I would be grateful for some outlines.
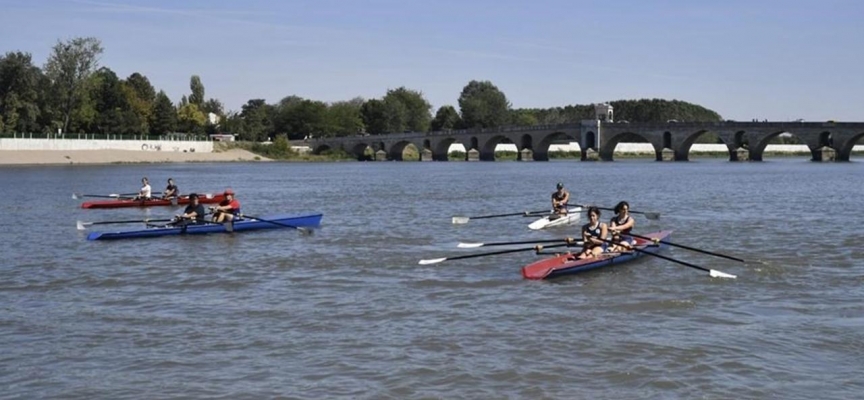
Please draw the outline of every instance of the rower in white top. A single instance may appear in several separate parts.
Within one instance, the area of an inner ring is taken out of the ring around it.
[[[133,200],[150,200],[152,191],[149,181],[147,177],[142,177],[142,186],[138,194]]]

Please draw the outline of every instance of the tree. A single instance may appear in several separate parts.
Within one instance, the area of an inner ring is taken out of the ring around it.
[[[269,105],[262,99],[252,99],[242,106],[241,116],[243,119],[243,129],[240,133],[241,139],[253,141],[266,141],[273,132],[273,107]]]
[[[145,134],[143,117],[137,114],[132,110],[122,83],[114,72],[107,68],[101,68],[93,74],[90,94],[96,115],[94,129],[98,132],[108,134]]]
[[[356,134],[363,131],[364,127],[361,111],[363,100],[362,98],[356,98],[348,101],[335,102],[328,107],[327,114],[327,118],[330,129],[330,133],[334,136],[347,136]]]
[[[40,86],[44,77],[40,69],[32,64],[31,54],[18,52],[14,53],[10,52],[0,58],[0,121],[5,121],[4,126],[0,126],[0,132],[35,132],[40,130],[39,120],[41,116],[40,101]]]
[[[417,132],[425,132],[429,130],[431,118],[430,112],[431,106],[419,91],[411,90],[404,87],[399,87],[388,91],[383,100],[388,106],[388,111],[398,113],[387,118],[391,121],[390,128],[391,132],[401,132],[406,129]],[[401,106],[396,104],[401,102]]]
[[[509,122],[509,114],[510,104],[505,95],[494,85],[488,81],[477,81],[473,80],[464,87],[458,100],[461,111],[463,123],[467,128],[477,128],[496,127],[504,125]]]
[[[139,122],[136,127],[130,127],[130,131],[136,134],[143,134],[149,132],[149,123],[153,114],[153,110],[156,94],[155,90],[146,77],[136,72],[129,76],[126,80],[122,82],[122,88],[126,98],[130,111],[133,115],[130,117]]]
[[[516,126],[532,126],[537,125],[538,121],[532,110],[520,109],[518,110],[512,110],[511,115],[511,120],[510,124]]]
[[[135,95],[144,102],[152,104],[155,100],[157,93],[147,77],[137,72],[132,74],[125,80],[125,84],[131,89],[132,89]]]
[[[177,119],[178,129],[183,132],[195,134],[199,134],[204,133],[205,126],[207,122],[207,118],[195,103],[189,103],[179,107],[177,110]]]
[[[98,66],[99,57],[103,51],[100,40],[92,37],[85,38],[75,38],[66,42],[58,41],[52,50],[45,67],[45,72],[52,83],[59,113],[62,118],[61,125],[64,133],[69,127],[71,118],[75,109],[81,101],[84,84]]]
[[[434,131],[448,130],[456,128],[461,125],[461,118],[453,106],[446,105],[439,108],[434,118],[431,122],[431,130]]]
[[[375,134],[379,134],[388,132],[388,124],[385,105],[383,101],[375,99],[369,99],[361,106],[361,117],[368,133]]]
[[[279,108],[277,117],[276,130],[279,133],[285,133],[289,139],[293,140],[302,139],[308,136],[314,137],[325,136],[329,136],[332,130],[328,125],[327,105],[321,101],[304,100],[297,102],[293,102]]]
[[[190,80],[190,84],[191,94],[188,99],[189,103],[196,105],[199,109],[203,106],[205,99],[205,90],[203,85],[199,76],[193,75]]]
[[[165,93],[164,91],[160,91],[156,96],[154,103],[153,112],[150,119],[150,133],[156,135],[164,135],[176,131],[177,127],[177,111],[170,99]]]

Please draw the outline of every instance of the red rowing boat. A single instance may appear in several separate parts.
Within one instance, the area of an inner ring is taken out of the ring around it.
[[[171,200],[166,200],[153,198],[149,200],[143,200],[123,199],[85,202],[81,204],[82,208],[88,209],[138,207],[165,206],[169,206],[173,205]],[[215,195],[211,194],[203,194],[199,195],[199,203],[204,204],[209,204],[218,203],[224,200],[224,195],[220,193]],[[177,205],[186,205],[190,202],[188,196],[182,196],[177,199]]]

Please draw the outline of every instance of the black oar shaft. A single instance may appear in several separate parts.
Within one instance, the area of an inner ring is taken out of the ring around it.
[[[571,242],[575,244],[576,240],[572,238],[566,238],[562,239],[538,240],[519,241],[513,242],[498,242],[484,243],[483,245],[484,247],[489,246],[493,246],[516,245],[523,244],[544,243]]]
[[[746,261],[739,258],[718,253],[716,253],[688,246],[674,243],[662,240],[659,240],[659,242],[664,244],[689,250],[705,254],[723,258],[744,263]],[[648,240],[654,240],[656,239],[636,234],[631,233],[628,235]]]
[[[472,217],[467,218],[474,219],[482,219],[493,218],[513,216],[518,216],[535,214],[542,213],[549,213],[549,210],[543,210],[539,211],[526,211],[515,213],[488,215]]]
[[[257,217],[244,214],[241,214],[240,217],[247,218],[263,222],[294,229],[304,232],[308,232],[309,230],[307,228],[299,227],[293,225],[285,224],[280,222],[269,220],[262,219]]]
[[[650,255],[669,261],[673,262],[696,269],[700,270],[711,273],[711,270],[700,266],[676,259],[658,254],[634,247],[631,249],[641,253]],[[605,239],[594,236],[594,237],[604,242],[612,244],[617,244],[610,240]]]

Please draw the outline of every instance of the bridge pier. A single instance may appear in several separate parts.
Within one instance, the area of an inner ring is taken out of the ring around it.
[[[469,161],[479,161],[481,160],[480,156],[480,152],[473,148],[469,150],[468,151],[466,155],[466,160]],[[493,161],[494,159],[494,154],[493,156]]]
[[[657,161],[679,161],[677,156],[676,155],[675,151],[669,148],[665,148],[661,151],[661,155],[659,160]],[[687,161],[686,157],[681,161]]]
[[[600,160],[599,153],[595,150],[591,148],[587,148],[589,149],[583,150],[581,152],[581,161],[598,161]]]
[[[519,152],[518,156],[518,160],[521,161],[527,161],[525,162],[535,161],[534,158],[534,153],[532,150],[528,148],[524,148]]]
[[[383,150],[377,150],[379,151],[375,152],[375,161],[387,161],[388,159],[387,154],[388,153]]]

